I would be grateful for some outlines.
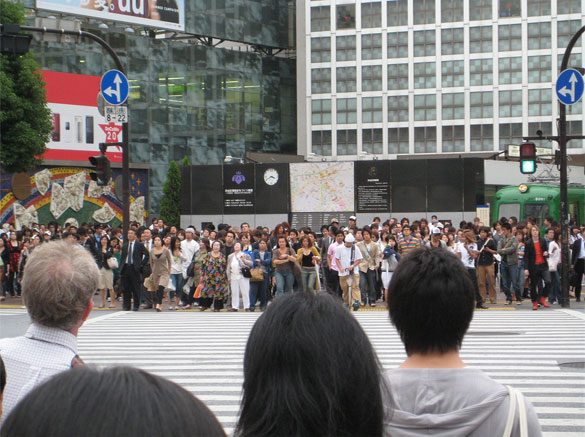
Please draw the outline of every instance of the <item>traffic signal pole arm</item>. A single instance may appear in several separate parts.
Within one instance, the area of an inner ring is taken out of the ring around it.
[[[123,145],[122,150],[123,154],[122,177],[122,192],[123,214],[123,235],[126,236],[129,228],[129,211],[130,207],[129,184],[129,129],[128,122],[123,123]],[[96,42],[102,46],[110,55],[114,61],[117,69],[125,75],[125,71],[120,59],[112,47],[104,40],[98,36],[82,30],[77,31],[61,29],[53,29],[45,27],[23,26],[19,26],[19,30],[24,31],[42,33],[48,33],[60,35],[68,35],[87,38]],[[5,28],[4,24],[0,22],[0,33],[4,32]]]

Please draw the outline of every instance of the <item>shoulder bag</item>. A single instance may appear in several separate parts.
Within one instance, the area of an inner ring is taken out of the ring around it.
[[[516,407],[518,407],[518,414],[520,429],[520,437],[528,437],[527,413],[525,407],[524,398],[521,392],[513,387],[507,386],[509,394],[509,410],[503,437],[510,437],[514,425],[514,421],[516,414]]]

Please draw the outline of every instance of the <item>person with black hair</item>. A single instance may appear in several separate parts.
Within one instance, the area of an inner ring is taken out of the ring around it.
[[[0,357],[0,417],[2,417],[3,407],[3,397],[4,391],[6,384],[7,379],[6,370],[4,363],[1,356]]]
[[[323,436],[359,436],[378,437],[383,435],[384,411],[383,400],[387,398],[387,389],[376,354],[367,336],[359,324],[334,297],[326,293],[314,295],[302,293],[290,293],[276,298],[254,325],[248,340],[244,360],[243,400],[235,433],[236,437],[261,436],[265,437],[296,436],[302,437]]]
[[[210,437],[226,436],[215,415],[202,402],[180,386],[168,380],[139,369],[128,367],[114,367],[101,370],[84,367],[64,372],[33,390],[17,405],[6,419],[0,431],[0,436],[43,437],[109,437],[113,436],[136,437],[147,437],[179,435]],[[111,414],[112,410],[124,415]]]
[[[525,247],[525,275],[530,277],[530,294],[533,306],[533,310],[538,310],[539,304],[544,307],[550,307],[546,300],[548,297],[551,285],[551,278],[547,260],[549,255],[548,250],[548,241],[540,236],[540,230],[538,226],[534,225],[530,229],[531,239],[526,242]]]
[[[518,264],[518,258],[517,249],[519,244],[517,238],[513,235],[511,225],[508,223],[502,223],[501,228],[503,231],[503,238],[499,240],[497,253],[501,255],[500,271],[502,280],[501,283],[503,291],[506,296],[506,304],[511,306],[512,300],[511,287],[516,267]],[[517,293],[517,299],[521,300],[522,298],[521,293]]]
[[[445,250],[434,248],[420,248],[412,252],[399,263],[390,282],[388,303],[390,319],[398,332],[406,350],[407,358],[400,367],[387,373],[391,393],[388,402],[393,407],[393,413],[387,422],[386,432],[393,437],[428,435],[443,437],[459,436],[488,437],[507,435],[514,437],[523,436],[540,437],[541,431],[537,416],[531,404],[516,390],[502,385],[489,377],[481,370],[468,367],[461,359],[459,351],[474,314],[475,298],[474,286],[462,263],[452,254]],[[508,418],[510,422],[511,433],[506,434]],[[526,429],[521,425],[526,418]],[[519,413],[514,415],[511,406]]]

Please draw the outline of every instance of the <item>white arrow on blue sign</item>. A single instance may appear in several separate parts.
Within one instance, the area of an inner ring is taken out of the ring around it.
[[[129,93],[129,84],[125,75],[121,72],[117,70],[108,70],[102,77],[100,83],[100,90],[106,102],[112,105],[121,105],[127,100]]]
[[[571,105],[577,103],[583,95],[585,87],[583,76],[576,69],[567,69],[559,74],[556,84],[556,92],[558,100],[565,105]]]

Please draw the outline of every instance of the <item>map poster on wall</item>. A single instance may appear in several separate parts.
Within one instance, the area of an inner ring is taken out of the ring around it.
[[[354,210],[354,162],[336,162],[334,163],[290,163],[291,212],[341,212]]]
[[[390,166],[388,162],[370,161],[355,162],[355,174],[356,206],[357,212],[378,212],[390,210]]]
[[[254,169],[254,164],[246,165],[227,165],[223,166],[224,207],[224,214],[252,214],[256,211],[254,201],[255,197],[254,188],[255,184]]]

